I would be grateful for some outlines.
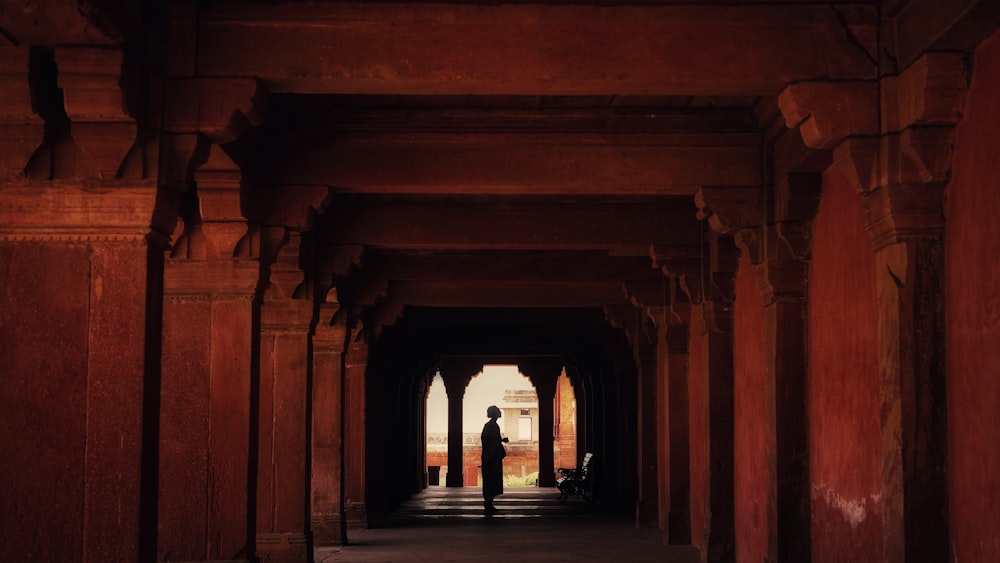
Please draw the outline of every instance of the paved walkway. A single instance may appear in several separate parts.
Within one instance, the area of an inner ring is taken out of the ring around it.
[[[426,490],[403,505],[381,527],[354,531],[349,534],[350,545],[316,549],[315,563],[362,563],[499,562],[516,563],[537,561],[554,562],[574,562],[578,561],[628,563],[662,562],[673,563],[698,563],[698,552],[691,547],[663,545],[657,529],[637,529],[631,520],[607,516],[578,497],[570,497],[565,504],[559,505],[555,488],[510,488],[494,502],[500,513],[485,517],[482,507],[481,488],[434,488]]]

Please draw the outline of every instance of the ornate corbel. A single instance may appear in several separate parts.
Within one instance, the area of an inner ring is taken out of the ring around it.
[[[677,289],[687,297],[688,302],[697,303],[702,300],[703,290],[703,273],[706,261],[707,250],[704,244],[700,246],[676,246],[655,244],[650,246],[650,255],[653,267],[660,269],[664,276],[675,280]]]
[[[724,234],[730,234],[739,230],[757,227],[763,223],[763,189],[759,186],[730,186],[726,187],[704,186],[697,190],[694,195],[695,203],[698,208],[697,219],[705,220],[714,232]]]
[[[45,123],[33,108],[29,78],[30,50],[25,47],[3,46],[0,50],[0,179],[22,174],[29,159],[35,151],[44,141]]]
[[[119,178],[123,163],[136,141],[138,129],[136,122],[125,110],[125,94],[121,86],[123,53],[120,48],[80,46],[56,48],[54,54],[58,72],[58,84],[63,94],[65,112],[70,121],[71,136],[79,152],[75,160],[75,172],[77,177],[94,177],[102,179]]]
[[[828,149],[837,147],[846,137],[872,135],[879,133],[879,100],[877,83],[866,81],[848,81],[844,82],[805,82],[787,85],[778,97],[778,105],[788,129],[798,128],[804,143],[812,149]]]

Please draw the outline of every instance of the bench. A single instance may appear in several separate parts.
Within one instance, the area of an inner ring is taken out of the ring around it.
[[[557,472],[559,475],[556,480],[557,487],[559,491],[559,495],[558,500],[560,504],[564,503],[569,495],[575,494],[580,496],[585,500],[593,503],[592,477],[590,466],[594,454],[588,452],[584,455],[582,463],[579,468],[558,468]]]

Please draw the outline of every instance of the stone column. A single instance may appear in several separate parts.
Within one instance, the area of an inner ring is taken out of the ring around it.
[[[944,231],[944,191],[950,178],[955,126],[961,118],[968,78],[966,59],[962,53],[936,52],[924,54],[898,76],[888,76],[880,82],[882,107],[881,136],[875,139],[849,138],[834,150],[834,164],[855,186],[864,199],[866,226],[875,248],[879,313],[879,367],[881,383],[883,562],[919,559],[942,560],[948,557],[950,543],[947,522],[947,426],[943,311]]]
[[[251,391],[250,378],[257,307],[254,299],[260,266],[256,259],[224,258],[183,259],[175,257],[166,263],[160,425],[160,464],[159,557],[165,560],[198,561],[214,560],[245,561],[248,547],[248,508],[250,500],[247,467],[250,460]]]
[[[347,345],[344,366],[344,467],[345,513],[348,529],[367,528],[366,487],[366,374],[368,358],[368,344],[356,336],[365,330],[360,324],[350,332],[352,336]]]
[[[673,545],[686,545],[691,543],[690,498],[690,455],[689,451],[690,433],[689,427],[688,354],[688,342],[690,327],[686,324],[669,324],[665,334],[668,355],[667,380],[669,444],[669,506],[667,531],[669,543]],[[684,318],[689,317],[688,311]]]
[[[637,455],[638,483],[638,496],[635,509],[635,522],[637,527],[658,527],[658,502],[657,449],[658,434],[657,415],[657,399],[658,359],[656,342],[647,342],[644,336],[638,336],[634,345],[633,350],[638,370],[637,401],[638,410]]]
[[[42,49],[11,46],[8,40],[0,49],[0,258],[3,271],[0,287],[0,348],[3,352],[3,375],[0,379],[0,422],[6,430],[3,455],[10,461],[0,468],[0,477],[10,495],[0,508],[0,518],[4,523],[4,557],[8,560],[100,561],[152,559],[155,544],[156,480],[156,396],[158,384],[163,253],[170,229],[161,225],[175,219],[169,212],[157,215],[158,190],[154,171],[130,173],[127,155],[136,143],[137,124],[124,107],[122,51],[107,44],[99,47],[82,45]],[[67,22],[38,13],[37,29],[46,30]],[[133,154],[151,157],[139,145]]]
[[[298,267],[299,255],[299,235],[293,232],[270,269],[269,283],[261,307],[259,403],[256,526],[257,556],[262,563],[292,563],[310,561],[312,548],[306,517],[309,486],[307,482],[308,434],[307,403],[309,399],[309,331],[313,320],[314,304],[313,299],[291,299],[293,292],[304,276]]]
[[[474,376],[482,371],[484,363],[480,359],[465,357],[446,357],[441,360],[439,368],[448,398],[448,471],[446,481],[446,487],[464,487],[463,466],[463,400],[466,387]]]
[[[339,303],[329,301],[320,305],[319,320],[312,336],[313,379],[311,389],[312,409],[311,502],[311,526],[314,545],[319,546],[343,545],[347,543],[346,515],[344,510],[343,469],[344,458],[343,445],[343,422],[344,352],[347,336],[346,319],[342,318],[331,324],[331,320],[339,308]]]
[[[24,561],[38,558],[41,548],[50,560],[95,562],[111,560],[134,561],[140,558],[140,538],[153,530],[141,530],[142,510],[155,511],[155,466],[143,464],[143,448],[156,449],[147,431],[155,427],[160,298],[163,238],[147,237],[156,193],[155,185],[93,189],[80,185],[8,182],[0,193],[0,258],[4,271],[0,291],[0,347],[3,351],[3,375],[0,379],[0,421],[6,430],[4,452],[9,461],[0,467],[0,474],[10,497],[0,507],[0,518],[4,523],[4,557]],[[153,506],[144,505],[143,494],[152,495]]]
[[[538,487],[555,487],[554,450],[554,406],[555,394],[558,378],[563,369],[563,360],[559,358],[531,358],[517,361],[520,372],[527,375],[534,385],[538,399],[539,411],[539,468]]]

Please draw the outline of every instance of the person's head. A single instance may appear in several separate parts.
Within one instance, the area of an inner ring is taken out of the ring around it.
[[[487,417],[492,419],[499,418],[502,416],[501,412],[499,408],[495,406],[491,406],[486,410]]]

